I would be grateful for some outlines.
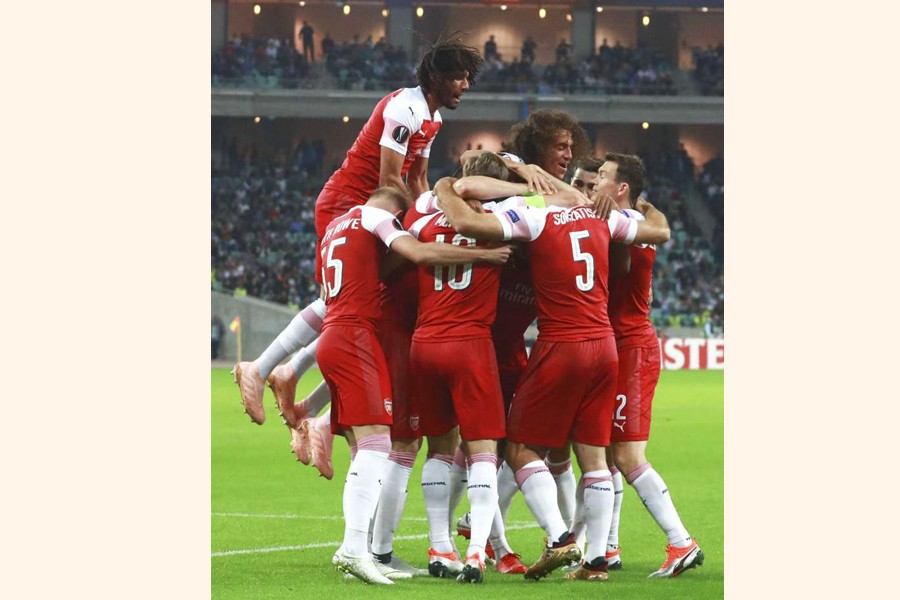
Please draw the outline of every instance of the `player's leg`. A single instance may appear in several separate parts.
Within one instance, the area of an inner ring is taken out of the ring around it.
[[[408,494],[407,486],[420,444],[419,438],[392,440],[391,450],[382,482],[381,493],[375,515],[371,550],[376,561],[411,575],[427,573],[415,568],[393,554],[393,539],[405,506]]]
[[[613,486],[615,497],[613,508],[612,520],[607,544],[606,557],[609,570],[617,570],[622,568],[622,563],[619,542],[619,528],[622,503],[624,498],[623,479],[622,474],[615,464],[612,447],[606,448],[606,458],[612,477]]]
[[[352,426],[352,436],[348,441],[355,440],[357,451],[349,467],[343,494],[343,509],[345,528],[343,543],[333,558],[333,563],[340,570],[350,573],[366,582],[373,583],[389,584],[394,582],[380,572],[367,548],[369,525],[375,511],[380,490],[380,482],[390,449],[390,428],[385,425],[370,425],[366,426]]]
[[[647,460],[645,454],[647,442],[621,442],[616,444],[614,450],[616,459],[627,481],[636,491],[647,509],[667,538],[667,558],[663,565],[650,577],[674,577],[686,570],[702,564],[703,554],[696,541],[692,538],[682,522],[667,484]]]
[[[511,405],[507,419],[507,442],[506,461],[513,470],[528,507],[546,533],[548,544],[538,561],[531,566],[525,574],[527,579],[537,579],[580,557],[580,552],[563,519],[558,506],[556,485],[543,458],[548,448],[563,446],[574,421],[578,398],[583,394],[584,379],[577,367],[584,358],[578,356],[578,349],[567,348],[570,344],[546,342],[539,339],[535,344]],[[559,398],[576,399],[572,402],[559,402]]]
[[[506,460],[515,473],[517,483],[522,492],[527,506],[547,535],[547,544],[540,558],[525,573],[526,579],[538,579],[548,575],[555,569],[577,559],[580,555],[573,537],[566,527],[556,501],[557,495],[555,483],[546,465],[541,457],[545,454],[547,448],[527,445],[508,440],[507,445]]]
[[[500,466],[498,470],[498,502],[501,519],[505,523],[508,512],[515,494],[519,491],[514,472],[505,461],[506,440],[498,440],[498,458]],[[504,414],[509,414],[509,410],[515,390],[527,363],[523,339],[521,346],[522,350],[521,356],[514,355],[498,366],[501,387],[504,403]]]
[[[369,525],[374,514],[380,491],[380,482],[391,446],[390,381],[383,353],[373,332],[365,327],[335,326],[324,330],[319,346],[318,359],[323,376],[331,389],[333,398],[331,427],[333,433],[344,432],[353,451],[343,493],[343,507],[345,526],[344,541],[333,557],[333,563],[338,569],[371,583],[393,583],[378,568],[368,549]]]
[[[317,340],[313,340],[309,345],[299,350],[288,363],[275,367],[267,378],[267,382],[275,397],[280,416],[289,428],[296,428],[303,419],[313,416],[318,413],[308,413],[305,406],[295,404],[296,386],[301,376],[316,362]]]
[[[421,482],[429,528],[429,574],[436,577],[455,577],[462,571],[463,566],[452,544],[448,527],[450,498],[449,497],[449,472],[458,443],[458,429],[454,427],[449,431],[440,435],[427,435],[428,449],[422,471]]]
[[[557,487],[557,499],[562,516],[569,530],[573,529],[576,499],[576,489],[577,483],[571,461],[571,446],[567,443],[561,448],[551,448],[546,459],[550,472],[553,477]]]
[[[448,529],[452,530],[454,522],[454,518],[455,512],[468,486],[468,472],[466,461],[465,454],[461,446],[458,445],[453,455],[453,459],[448,476],[449,495],[448,510]]]
[[[658,347],[647,348],[627,348],[619,351],[621,365],[612,434],[614,460],[625,479],[636,491],[647,509],[667,537],[666,559],[663,564],[651,577],[674,577],[686,570],[702,564],[704,554],[685,528],[675,507],[670,490],[662,478],[647,460],[646,449],[649,436],[652,412],[652,402],[659,377],[660,361]],[[625,370],[631,375],[622,377]]]
[[[515,495],[519,490],[518,484],[516,483],[514,470],[509,465],[503,457],[501,457],[503,461],[498,471],[498,504],[502,520],[506,521],[507,515],[513,499]]]
[[[497,510],[496,469],[496,441],[492,439],[479,439],[477,440],[463,440],[462,447],[465,452],[468,469],[468,497],[471,508],[470,512],[471,530],[469,545],[466,554],[466,563],[463,571],[457,580],[477,583],[482,581],[486,556],[486,545]]]
[[[331,460],[334,435],[331,425],[332,412],[330,408],[319,417],[304,419],[297,429],[290,429],[292,435],[291,450],[297,456],[297,460],[307,465],[311,463],[320,473],[324,477],[330,480],[333,476],[333,465]],[[355,450],[355,446],[351,443],[350,447],[351,455]]]
[[[377,562],[412,575],[428,573],[413,567],[393,554],[393,539],[404,509],[408,494],[407,485],[421,442],[418,431],[419,419],[413,408],[410,393],[411,382],[409,361],[412,332],[391,322],[383,321],[379,324],[377,333],[389,368],[393,403],[392,411],[393,421],[391,429],[392,446],[382,484],[381,494],[373,525],[372,538],[372,552]]]
[[[242,404],[254,423],[261,424],[265,421],[265,414],[262,402],[265,382],[275,367],[285,358],[311,342],[319,335],[325,314],[325,305],[323,300],[316,300],[300,312],[256,360],[239,362],[232,371],[240,390]]]
[[[579,466],[582,471],[581,486],[583,491],[584,523],[586,545],[582,563],[577,569],[567,574],[567,578],[578,579],[597,580],[601,581],[607,579],[606,545],[611,522],[614,499],[614,491],[612,486],[611,475],[605,460],[605,448],[583,443],[574,443],[573,447]]]
[[[582,473],[583,505],[586,546],[581,566],[566,574],[566,578],[600,581],[608,579],[606,549],[611,523],[615,496],[610,472],[606,460],[606,448],[610,443],[614,402],[618,369],[618,359],[614,338],[609,337],[577,343],[582,355],[589,358],[586,364],[591,364],[591,375],[583,375],[591,381],[584,394],[579,400],[576,416],[570,434],[575,455]]]

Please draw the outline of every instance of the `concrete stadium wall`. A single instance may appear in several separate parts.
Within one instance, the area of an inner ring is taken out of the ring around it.
[[[248,297],[237,297],[213,291],[211,303],[212,315],[220,317],[226,326],[226,332],[220,348],[219,360],[237,361],[237,334],[230,331],[227,327],[237,315],[241,317],[241,347],[243,360],[254,360],[291,321],[296,312],[282,305]]]

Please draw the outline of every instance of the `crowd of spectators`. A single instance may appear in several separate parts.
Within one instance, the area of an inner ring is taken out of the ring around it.
[[[284,88],[313,87],[315,79],[306,58],[299,52],[290,38],[256,38],[244,35],[234,37],[212,55],[212,87],[224,86],[263,88]]]
[[[700,191],[714,219],[716,226],[713,236],[713,249],[722,257],[724,253],[724,232],[723,228],[724,218],[724,160],[721,156],[710,160],[704,166],[699,179]]]
[[[693,48],[694,77],[703,95],[711,95],[724,96],[724,47],[721,43],[715,47],[709,45],[706,50],[699,48]]]
[[[647,194],[649,200],[667,215],[672,232],[671,240],[658,248],[654,270],[653,299],[650,317],[659,329],[674,327],[702,327],[711,319],[720,333],[724,319],[724,277],[721,238],[722,230],[722,214],[709,207],[713,217],[714,227],[711,235],[704,232],[695,213],[686,206],[686,196],[692,193],[704,197],[704,173],[695,178],[694,164],[682,144],[674,151],[640,153],[645,159],[648,176]]]
[[[605,38],[597,52],[578,63],[572,58],[572,46],[563,38],[556,47],[554,64],[536,65],[534,59],[537,43],[530,36],[525,39],[519,56],[505,62],[494,50],[486,60],[478,85],[478,90],[490,92],[513,91],[522,93],[597,93],[639,95],[671,95],[676,93],[671,66],[663,59],[662,54],[641,45],[631,48],[622,46],[618,41],[611,47]]]
[[[359,34],[354,34],[352,41],[338,44],[333,42],[327,43],[323,40],[323,52],[328,72],[336,79],[337,87],[341,89],[358,90],[382,90],[387,91],[408,85],[415,80],[415,68],[404,49],[394,47],[382,36],[376,43],[370,35],[362,42]]]
[[[321,141],[303,142],[281,156],[263,159],[252,145],[241,149],[233,139],[220,153],[212,171],[212,251],[213,289],[247,295],[297,307],[303,306],[317,297],[314,269],[315,244],[314,211],[315,199],[329,173],[323,171],[323,145]],[[681,145],[676,150],[639,153],[645,158],[648,174],[646,192],[648,199],[666,213],[672,230],[672,240],[659,247],[655,266],[651,318],[660,330],[676,327],[702,327],[711,320],[720,332],[724,314],[724,298],[722,236],[723,160],[719,158],[709,161],[695,180],[693,163]],[[705,201],[714,217],[715,229],[712,239],[702,229],[685,200],[693,192]]]
[[[316,235],[314,224],[315,200],[324,182],[322,167],[323,146],[321,141],[299,143],[289,155],[262,161],[252,146],[239,152],[235,143],[221,153],[220,163],[212,168],[211,240],[212,248],[212,289],[220,291],[252,296],[296,307],[304,306],[318,296],[314,274]]]
[[[292,39],[260,38],[236,36],[212,56],[213,86],[232,86],[296,88],[334,87],[339,89],[388,91],[414,82],[415,66],[404,49],[393,46],[383,37],[376,41],[370,35],[364,40],[356,33],[351,41],[338,43],[326,33],[320,44],[327,75],[310,68],[310,63]],[[574,59],[572,46],[563,38],[555,48],[555,63],[543,65],[535,64],[537,44],[532,37],[527,36],[518,55],[507,61],[497,51],[495,39],[485,42],[485,62],[476,90],[485,92],[552,93],[595,93],[638,95],[672,95],[677,93],[673,78],[673,68],[659,52],[639,44],[635,47],[626,47],[617,42],[610,46],[605,38],[595,53],[579,62]],[[722,93],[722,50],[720,46],[703,52],[695,51],[696,76],[704,94]]]

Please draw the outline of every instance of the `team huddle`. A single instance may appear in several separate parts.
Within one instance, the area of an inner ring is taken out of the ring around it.
[[[664,481],[646,460],[652,401],[661,366],[656,335],[649,318],[651,276],[657,245],[670,239],[667,218],[643,197],[644,165],[638,156],[613,153],[594,159],[584,130],[566,111],[538,110],[510,129],[502,152],[470,151],[461,156],[462,177],[440,179],[431,189],[426,174],[431,145],[441,126],[440,108],[455,110],[483,64],[478,51],[450,38],[433,45],[420,62],[417,87],[398,90],[383,98],[316,201],[317,274],[323,297],[301,311],[256,361],[239,363],[234,370],[244,408],[255,423],[264,423],[263,392],[268,381],[298,458],[332,479],[331,449],[334,435],[346,437],[352,459],[343,489],[344,540],[331,560],[337,569],[368,583],[388,584],[422,574],[480,584],[488,563],[501,573],[540,579],[561,568],[568,579],[602,581],[623,564],[617,540],[623,480],[632,485],[667,538],[666,561],[650,577],[672,577],[703,563],[703,552],[682,524]],[[410,474],[424,436],[428,443],[421,481],[429,528],[428,570],[415,567],[393,553],[393,536],[402,517]],[[510,547],[503,524],[514,495],[519,491],[547,538],[540,558],[528,567]],[[316,361],[325,380],[302,402],[294,403],[298,379]],[[539,335],[529,355],[524,333],[536,317]],[[471,510],[455,524],[452,516],[465,491]],[[464,554],[456,548],[451,528],[469,540]],[[576,481],[570,458],[573,453],[583,475]],[[563,178],[575,166],[570,185]]]

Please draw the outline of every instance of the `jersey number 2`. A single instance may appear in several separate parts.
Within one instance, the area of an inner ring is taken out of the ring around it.
[[[333,257],[335,248],[346,243],[346,237],[340,237],[332,240],[328,245],[327,252],[322,270],[322,280],[328,297],[332,298],[338,295],[342,286],[343,264],[341,260]],[[333,278],[330,284],[327,277],[328,269],[333,269]],[[327,251],[323,249],[323,255]]]
[[[472,263],[466,263],[462,265],[462,273],[461,278],[457,281],[457,267],[461,265],[450,265],[447,269],[447,286],[453,290],[462,290],[467,288],[471,284],[472,278]],[[436,266],[434,271],[435,275],[434,286],[435,291],[442,291],[444,288],[444,266]],[[465,245],[468,247],[476,244],[476,240],[456,234],[451,241],[452,245],[460,246],[465,240]],[[435,236],[436,243],[445,243],[445,234],[439,234]]]
[[[579,290],[586,292],[590,291],[594,286],[594,257],[588,252],[581,251],[580,240],[585,239],[590,237],[590,233],[586,231],[577,231],[569,233],[573,256],[575,262],[584,261],[586,270],[585,276],[579,275],[576,276],[576,285]]]

